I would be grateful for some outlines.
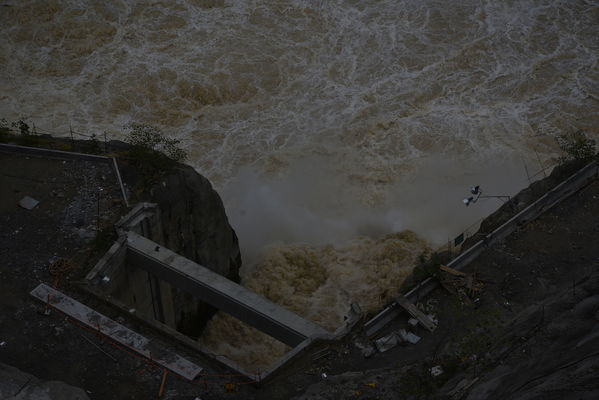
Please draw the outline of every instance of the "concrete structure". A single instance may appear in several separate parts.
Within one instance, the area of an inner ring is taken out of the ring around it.
[[[155,345],[149,340],[133,331],[56,290],[44,284],[40,284],[30,294],[34,297],[94,330],[108,337],[118,343],[155,362],[165,368],[191,381],[195,379],[203,369],[180,356]]]
[[[309,337],[328,334],[326,330],[270,301],[192,261],[177,254],[161,245],[161,235],[159,211],[154,203],[140,203],[115,225],[121,237],[87,276],[88,280],[98,282],[102,291],[117,299],[129,307],[134,308],[137,315],[144,318],[151,318],[177,330],[177,320],[175,307],[173,303],[173,290],[182,290],[191,294],[196,298],[232,315],[246,323],[288,345],[294,347]]]
[[[120,237],[86,277],[85,289],[123,310],[141,319],[162,332],[226,366],[255,380],[262,382],[270,378],[282,368],[315,347],[338,340],[349,332],[359,321],[362,314],[358,305],[352,305],[344,325],[332,333],[268,300],[188,259],[179,255],[162,245],[162,230],[160,224],[160,210],[153,203],[139,203],[115,225]],[[177,328],[178,318],[176,301],[177,293],[182,291],[192,294],[193,298],[207,303],[230,314],[293,348],[267,370],[257,374],[247,372],[226,357],[206,352],[194,336],[189,336]]]
[[[165,248],[161,248],[159,244],[130,231],[127,235],[127,263],[137,269],[146,271],[157,278],[192,294],[196,297],[230,314],[261,331],[292,347],[296,346],[308,337],[327,334],[326,330],[243,287]],[[163,293],[154,293],[156,299],[164,299]]]

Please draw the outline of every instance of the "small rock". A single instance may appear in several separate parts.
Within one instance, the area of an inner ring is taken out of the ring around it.
[[[39,201],[32,198],[28,196],[24,196],[19,202],[19,206],[25,209],[30,210],[34,209],[39,203]]]
[[[414,344],[418,343],[421,339],[422,338],[414,334],[403,329],[400,329],[398,332],[399,337],[403,340],[408,342],[412,344]]]
[[[370,346],[366,347],[361,350],[362,354],[365,358],[368,358],[372,356],[376,351],[376,350],[373,346]]]

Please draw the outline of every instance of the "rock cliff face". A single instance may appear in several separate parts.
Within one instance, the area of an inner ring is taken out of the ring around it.
[[[158,204],[161,215],[163,235],[163,245],[183,256],[235,282],[239,282],[239,270],[241,266],[241,256],[235,232],[229,224],[221,198],[207,179],[199,174],[192,167],[180,165],[163,177],[144,194],[144,200]],[[188,293],[178,290],[173,290],[173,300],[176,310],[177,330],[191,337],[199,337],[206,323],[217,310],[213,307],[194,298]]]
[[[200,175],[192,168],[188,166],[180,166],[150,189],[150,201],[158,204],[161,214],[164,239],[164,245],[170,249],[236,282],[240,279],[238,273],[241,264],[241,257],[236,234],[229,224],[221,198],[206,178]]]

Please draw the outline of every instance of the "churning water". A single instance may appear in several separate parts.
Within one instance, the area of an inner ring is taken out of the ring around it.
[[[339,325],[351,301],[370,311],[391,297],[415,257],[430,245],[440,244],[501,203],[493,199],[466,209],[461,203],[470,184],[481,184],[488,194],[511,194],[528,183],[525,171],[536,172],[555,155],[554,135],[582,129],[597,137],[599,4],[591,0],[442,0],[335,0],[319,1],[245,0],[113,1],[1,0],[0,11],[0,116],[13,120],[25,115],[41,129],[67,133],[70,124],[79,132],[106,132],[116,137],[124,124],[134,121],[156,125],[166,133],[183,140],[198,171],[210,178],[223,195],[229,216],[240,237],[245,265],[242,273],[244,284],[331,329]],[[249,365],[262,367],[266,359],[237,354],[240,347],[284,349],[276,343],[246,343],[247,331],[232,327],[229,318],[217,317],[203,340],[216,351],[240,358]]]

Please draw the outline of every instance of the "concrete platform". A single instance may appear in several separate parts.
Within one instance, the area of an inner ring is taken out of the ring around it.
[[[170,352],[154,344],[148,339],[105,316],[84,305],[45,284],[41,284],[29,293],[34,297],[82,323],[94,330],[129,348],[169,370],[191,381],[197,377],[203,369],[177,354]]]
[[[158,278],[167,282],[224,311],[284,343],[290,346],[295,347],[309,337],[330,334],[326,330],[314,323],[223,277],[198,264],[175,253],[144,237],[132,232],[127,232],[127,251],[126,262],[137,268],[147,271]]]

